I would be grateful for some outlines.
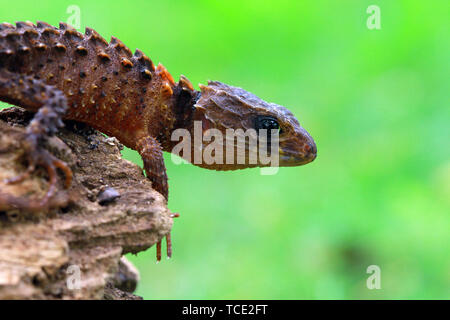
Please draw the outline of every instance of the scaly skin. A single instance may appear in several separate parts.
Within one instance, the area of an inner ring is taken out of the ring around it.
[[[194,121],[201,121],[203,131],[213,128],[221,131],[225,135],[226,128],[241,129],[259,129],[255,119],[267,117],[274,120],[280,128],[280,166],[303,165],[315,159],[316,147],[312,138],[299,124],[295,117],[284,107],[264,101],[244,90],[217,82],[209,82],[207,86],[200,86],[202,91],[196,91],[183,75],[177,83],[160,63],[156,68],[152,61],[139,50],[133,54],[121,41],[113,37],[109,43],[96,32],[88,27],[84,35],[63,22],[58,29],[43,22],[17,22],[15,26],[7,23],[0,24],[0,100],[37,112],[28,127],[24,146],[28,151],[29,169],[23,174],[8,181],[13,184],[21,181],[37,166],[44,166],[49,173],[50,185],[46,196],[42,199],[29,199],[17,198],[0,193],[0,200],[13,207],[29,210],[40,210],[46,207],[56,188],[56,168],[62,169],[66,176],[66,185],[70,186],[71,174],[70,168],[41,147],[46,137],[55,133],[63,124],[61,119],[69,119],[83,122],[110,136],[115,136],[121,143],[139,152],[143,158],[145,170],[155,189],[168,199],[167,177],[162,152],[171,152],[176,143],[170,139],[175,129],[183,128],[194,134]],[[264,165],[260,163],[252,164],[196,164],[209,169],[230,170]],[[161,244],[159,242],[157,251],[159,261]],[[170,238],[168,234],[168,254],[170,255]]]

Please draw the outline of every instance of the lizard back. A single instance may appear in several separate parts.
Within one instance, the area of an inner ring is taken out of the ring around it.
[[[35,25],[30,22],[17,22],[16,26],[6,23],[0,24],[0,70],[4,73],[31,75],[62,91],[67,99],[68,110],[64,118],[84,122],[109,135],[115,136],[125,145],[134,148],[137,140],[150,134],[157,136],[174,125],[175,120],[171,108],[176,99],[172,93],[177,89],[173,78],[162,65],[155,67],[153,63],[144,53],[137,49],[134,54],[118,39],[113,36],[109,43],[92,29],[87,28],[84,35],[68,25],[61,22],[58,29],[41,21]],[[29,102],[28,98],[16,95],[13,100],[7,97],[0,97],[1,100],[18,105],[35,112],[41,106]]]

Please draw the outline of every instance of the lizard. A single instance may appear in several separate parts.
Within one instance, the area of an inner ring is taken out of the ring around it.
[[[196,90],[188,79],[182,75],[177,83],[162,64],[155,65],[139,48],[134,53],[114,36],[109,42],[93,29],[87,27],[84,34],[62,21],[57,28],[40,20],[35,23],[19,21],[14,24],[0,23],[0,100],[26,109],[35,113],[33,118],[26,128],[26,135],[22,143],[27,156],[28,168],[23,173],[9,179],[6,183],[17,183],[23,180],[39,166],[47,170],[49,182],[48,190],[42,199],[28,199],[24,197],[4,195],[0,198],[4,205],[25,210],[42,210],[56,193],[58,178],[58,168],[65,176],[65,187],[69,188],[72,178],[71,168],[44,148],[44,142],[64,125],[62,120],[73,120],[85,123],[107,135],[116,137],[125,146],[138,151],[142,158],[146,175],[151,180],[153,188],[168,199],[168,181],[162,152],[171,152],[175,145],[171,138],[172,132],[181,128],[193,133],[196,121],[200,121],[203,131],[214,128],[225,134],[226,129],[276,130],[279,134],[279,166],[297,166],[311,162],[316,158],[317,150],[314,140],[287,108],[273,103],[269,103],[242,89],[216,81],[209,81],[207,85],[199,85],[200,90]],[[195,164],[207,169],[222,170],[231,170],[268,165],[258,163]],[[172,252],[169,232],[166,236],[168,258]],[[161,260],[161,239],[157,244],[157,261]]]

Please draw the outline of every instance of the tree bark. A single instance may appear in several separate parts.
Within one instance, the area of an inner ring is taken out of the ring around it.
[[[68,123],[56,136],[49,139],[46,147],[57,157],[71,166],[74,177],[71,188],[64,190],[63,183],[64,177],[60,174],[60,185],[48,208],[39,212],[27,212],[4,205],[5,194],[30,198],[40,198],[47,190],[48,182],[45,170],[39,168],[23,181],[16,184],[6,184],[4,180],[25,172],[27,165],[21,144],[24,136],[24,127],[33,115],[18,108],[9,108],[0,112],[0,299],[140,299],[133,295],[139,276],[137,270],[121,256],[130,252],[135,253],[145,250],[155,244],[169,232],[172,226],[171,214],[162,195],[153,190],[150,181],[146,179],[140,167],[120,157],[121,146],[115,138],[109,138],[92,129],[76,123]]]

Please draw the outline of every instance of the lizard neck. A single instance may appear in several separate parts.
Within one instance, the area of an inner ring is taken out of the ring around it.
[[[180,82],[173,88],[173,97],[171,109],[171,116],[174,120],[171,130],[168,130],[167,134],[161,142],[163,150],[170,153],[173,147],[179,141],[172,141],[171,137],[173,132],[178,129],[185,129],[190,132],[192,132],[194,119],[195,119],[195,104],[201,96],[201,92],[193,89],[192,87],[188,88]]]

